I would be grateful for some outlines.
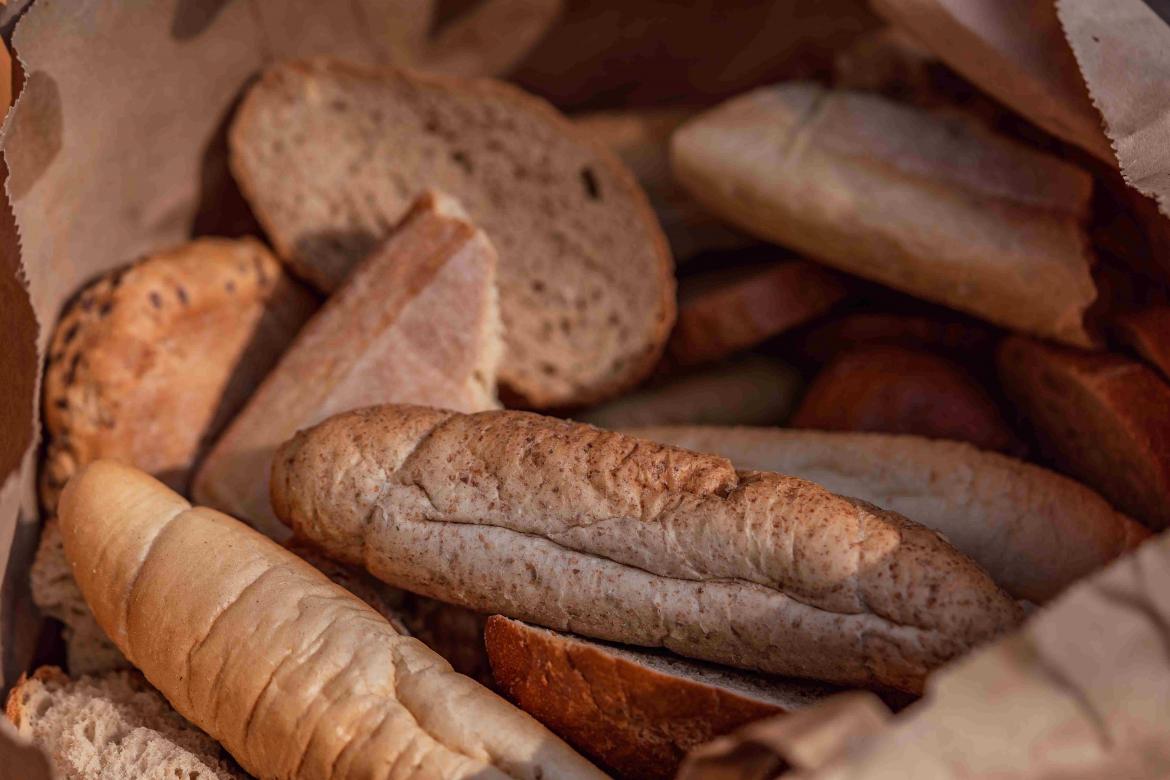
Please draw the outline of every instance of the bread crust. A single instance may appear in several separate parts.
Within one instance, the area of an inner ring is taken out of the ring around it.
[[[245,151],[250,140],[260,133],[261,118],[269,92],[280,93],[283,82],[319,78],[333,78],[402,84],[413,91],[487,98],[491,103],[531,117],[585,151],[620,193],[626,210],[636,216],[644,258],[650,265],[639,282],[654,289],[652,305],[639,306],[639,316],[646,315],[637,338],[638,348],[620,356],[598,354],[598,360],[613,367],[608,375],[584,381],[574,376],[555,386],[545,366],[532,365],[525,353],[553,333],[520,333],[519,323],[534,305],[523,298],[534,291],[514,289],[522,282],[527,288],[532,280],[510,278],[509,252],[505,251],[501,290],[501,305],[506,324],[509,350],[501,369],[501,380],[533,406],[544,408],[593,403],[615,395],[641,381],[656,365],[676,315],[673,267],[669,247],[644,192],[615,154],[586,134],[546,102],[509,85],[489,79],[463,79],[391,69],[367,69],[352,64],[320,59],[279,63],[266,71],[245,97],[229,132],[231,170],[281,257],[321,289],[332,290],[342,279],[345,268],[322,268],[298,251],[296,239],[271,210]],[[453,188],[450,193],[470,207],[464,194]],[[492,231],[483,218],[472,209],[472,217]],[[392,225],[402,212],[388,215]]]
[[[640,662],[638,654],[539,628],[497,615],[488,619],[485,638],[494,673],[503,693],[575,747],[620,777],[632,779],[670,780],[688,750],[751,722],[815,703],[834,692],[830,687],[785,680],[761,681],[760,686],[774,685],[776,698],[754,695],[686,674],[699,669],[698,665],[677,659],[670,673]]]
[[[890,508],[937,531],[980,564],[1014,597],[1038,603],[1046,602],[1071,584],[1145,541],[1151,535],[1144,527],[1113,509],[1099,494],[1068,478],[1029,463],[962,443],[902,435],[702,426],[667,426],[629,430],[632,435],[730,458],[739,468],[773,470],[813,480],[840,494],[851,495]]]
[[[273,467],[272,494],[275,513],[296,531],[343,560],[360,563],[382,580],[439,599],[593,637],[632,644],[665,647],[683,655],[778,674],[918,691],[929,670],[1015,624],[1019,609],[980,569],[933,533],[889,512],[830,494],[814,484],[769,473],[736,472],[728,461],[524,412],[496,412],[462,415],[420,407],[387,405],[338,415],[284,444]]]
[[[424,776],[537,779],[541,777],[599,778],[604,776],[530,718],[462,675],[415,639],[400,636],[380,615],[295,555],[232,518],[191,504],[142,472],[108,461],[97,461],[78,473],[61,497],[60,518],[65,548],[80,586],[99,623],[174,708],[225,746],[245,769],[258,776],[321,779]]]

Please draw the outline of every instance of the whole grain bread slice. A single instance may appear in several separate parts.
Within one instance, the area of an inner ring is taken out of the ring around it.
[[[638,382],[655,364],[674,317],[672,265],[666,241],[643,192],[620,161],[545,103],[505,84],[484,80],[458,80],[392,70],[368,71],[324,59],[274,65],[248,92],[230,131],[231,166],[241,187],[282,258],[324,291],[336,288],[351,267],[385,237],[421,190],[432,186],[456,197],[499,249],[501,311],[507,337],[501,380],[533,405],[560,406],[600,400]]]
[[[61,780],[139,780],[143,778],[198,780],[245,780],[249,777],[212,738],[185,720],[136,672],[120,671],[71,679],[56,667],[42,667],[29,676],[22,676],[9,693],[5,713],[19,733],[29,738],[47,754]]]
[[[752,721],[797,710],[826,698],[837,689],[811,682],[749,674],[674,656],[588,640],[495,615],[487,620],[485,638],[492,669],[503,694],[588,757],[628,780],[670,780],[688,750]]]

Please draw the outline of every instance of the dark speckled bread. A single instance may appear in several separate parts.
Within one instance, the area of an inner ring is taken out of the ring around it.
[[[283,444],[273,465],[272,496],[276,516],[336,558],[360,564],[384,581],[434,598],[588,636],[635,645],[665,647],[685,656],[778,674],[918,691],[930,670],[1016,624],[1018,607],[983,570],[928,529],[870,505],[833,495],[811,482],[764,472],[737,472],[726,459],[698,454],[575,423],[519,412],[488,412],[466,415],[413,406],[387,405],[337,415]]]

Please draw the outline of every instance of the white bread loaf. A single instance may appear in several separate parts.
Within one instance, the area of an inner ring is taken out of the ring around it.
[[[1001,587],[1018,598],[1043,604],[1070,584],[1130,550],[1150,536],[1142,526],[1117,511],[1088,487],[1043,468],[963,443],[899,435],[751,428],[681,427],[631,428],[629,434],[730,459],[738,468],[776,471],[812,480],[835,492],[881,505],[937,531],[984,567]]]
[[[508,410],[465,415],[422,407],[387,405],[337,415],[283,445],[273,465],[272,494],[275,513],[296,531],[342,561],[360,563],[383,581],[435,598],[587,636],[638,645],[666,647],[682,655],[773,673],[851,684],[884,685],[917,692],[930,670],[1017,623],[1019,609],[982,570],[932,532],[891,513],[831,494],[810,482],[769,473],[735,471],[728,461],[552,418]]]
[[[104,630],[179,712],[224,745],[246,770],[261,777],[296,777],[302,780],[436,776],[451,778],[599,778],[604,776],[529,717],[462,675],[417,640],[399,635],[384,618],[301,559],[240,522],[210,509],[196,507],[143,472],[108,461],[97,461],[78,473],[63,492],[59,513],[65,549],[82,592]]]

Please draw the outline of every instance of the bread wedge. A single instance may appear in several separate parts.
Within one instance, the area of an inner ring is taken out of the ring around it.
[[[143,472],[108,461],[96,461],[77,474],[63,493],[59,515],[67,555],[81,589],[102,628],[178,712],[220,742],[249,773],[264,777],[297,777],[306,780],[359,777],[599,778],[603,775],[528,716],[460,674],[416,639],[401,636],[380,615],[304,561],[244,524],[211,509],[197,508]]]
[[[389,232],[419,193],[432,186],[457,198],[500,251],[499,285],[506,344],[501,380],[536,406],[561,406],[598,401],[637,383],[655,364],[674,318],[672,265],[666,241],[640,188],[619,160],[543,102],[501,82],[455,80],[391,70],[369,72],[328,60],[276,64],[248,91],[230,130],[231,165],[239,184],[280,255],[302,275],[324,290],[335,290],[351,268]]]
[[[567,741],[619,777],[635,780],[670,780],[688,750],[750,722],[804,708],[834,693],[831,687],[808,682],[752,675],[675,656],[596,642],[534,626],[497,615],[488,619],[485,638],[493,669],[503,694]]]
[[[1043,604],[1073,582],[1129,551],[1149,537],[1148,530],[1115,510],[1099,495],[1079,483],[1048,470],[997,453],[982,451],[963,443],[895,435],[784,430],[773,428],[676,427],[630,429],[632,435],[700,452],[707,452],[729,458],[737,468],[773,471],[809,479],[838,494],[851,496],[888,508],[943,534],[949,541],[984,567],[997,583],[1015,597]]]
[[[469,415],[405,405],[387,405],[337,415],[283,445],[273,466],[272,499],[278,517],[341,561],[360,563],[385,582],[434,598],[600,639],[667,649],[689,657],[783,675],[918,691],[930,670],[1017,623],[1018,607],[978,567],[932,532],[884,510],[831,494],[811,483],[774,474],[736,471],[728,461],[531,413],[500,411]]]
[[[948,119],[868,94],[839,91],[799,82],[756,90],[720,105],[683,125],[672,138],[672,164],[680,182],[713,212],[761,238],[780,243],[840,269],[1010,328],[1082,346],[1093,344],[1083,316],[1097,294],[1090,272],[1092,257],[1084,227],[1092,178],[1076,167],[958,119]]]
[[[794,428],[903,434],[968,442],[982,449],[1018,453],[1023,447],[991,397],[964,368],[953,362],[925,351],[890,345],[881,345],[845,351],[813,378],[789,423]]]
[[[1153,370],[1140,363],[1118,355],[1078,351],[1020,337],[1006,338],[997,354],[1001,384],[1039,440],[1042,452],[1062,469],[1095,488],[1122,510],[1157,531],[1170,525],[1170,388]]]
[[[782,362],[761,356],[749,355],[740,358],[666,376],[631,393],[576,415],[580,421],[609,429],[646,425],[696,424],[749,425],[775,424],[784,421],[795,407],[802,385],[801,376],[795,369]]]
[[[709,272],[686,278],[680,283],[678,319],[667,346],[667,360],[674,366],[689,366],[718,360],[754,346],[789,329],[822,315],[846,297],[846,289],[839,275],[809,262],[791,260]]]
[[[497,255],[493,246],[450,197],[425,193],[389,239],[363,262],[310,322],[213,447],[194,480],[193,490],[196,501],[246,520],[268,535],[282,539],[289,533],[272,515],[268,495],[268,477],[275,448],[298,430],[343,410],[384,402],[426,403],[467,412],[496,407],[495,374],[502,346],[496,292]]]
[[[247,780],[248,776],[214,740],[182,718],[140,675],[130,670],[71,679],[56,667],[40,667],[30,676],[22,676],[9,693],[5,713],[20,734],[30,739],[47,754],[60,780],[140,780],[144,778],[195,778],[199,780]]]

